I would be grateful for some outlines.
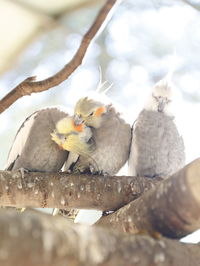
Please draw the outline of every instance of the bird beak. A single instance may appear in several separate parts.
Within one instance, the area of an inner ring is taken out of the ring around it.
[[[158,108],[158,112],[163,112],[163,111],[165,107],[166,103],[165,99],[159,99]]]
[[[77,126],[83,123],[84,121],[80,115],[75,114],[73,118],[75,126],[76,125]]]

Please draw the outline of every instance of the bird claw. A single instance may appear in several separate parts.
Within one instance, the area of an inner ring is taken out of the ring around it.
[[[64,209],[54,208],[52,214],[53,216],[60,215],[64,217],[65,218],[72,220],[74,220],[79,210],[77,209],[72,209],[66,210]]]
[[[80,168],[76,167],[75,167],[72,172],[74,173],[72,174],[78,174],[76,175],[83,174],[85,169],[78,167]]]
[[[29,172],[29,170],[25,168],[21,167],[22,168],[17,169],[17,171],[20,171],[22,178],[23,180],[24,178],[24,174]]]
[[[103,211],[102,216],[106,216],[111,214],[115,211]]]
[[[107,172],[101,171],[100,170],[100,174],[104,176],[109,176],[109,174]]]
[[[102,170],[96,170],[94,166],[93,165],[89,165],[89,169],[92,175],[98,175],[107,176],[110,175],[106,172]]]

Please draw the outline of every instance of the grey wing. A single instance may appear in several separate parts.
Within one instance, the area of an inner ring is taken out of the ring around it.
[[[172,117],[167,116],[161,113],[150,111],[142,111],[139,116],[133,135],[132,149],[134,147],[134,157],[132,159],[137,175],[142,176],[147,176],[151,177],[156,176],[167,176],[172,174],[178,170],[183,166],[184,162],[184,145],[182,139],[179,134],[175,125]]]
[[[38,112],[39,111],[36,111],[28,117],[27,117],[18,130],[13,142],[13,143],[10,149],[6,163],[5,167],[5,170],[12,170],[16,160],[18,159],[21,154],[25,145],[27,139],[30,131],[34,122],[34,119]]]
[[[166,164],[167,157],[163,152],[164,162],[160,157],[161,148],[162,150],[165,145],[164,141],[163,143],[165,133],[165,129],[164,125],[163,120],[159,118],[158,112],[142,111],[139,115],[134,131],[133,136],[133,140],[132,144],[133,154],[132,162],[135,169],[135,174],[138,176],[147,176],[152,177],[161,174],[160,170],[163,172],[166,168],[165,164]]]
[[[113,119],[108,119],[104,126],[100,128],[93,133],[94,140],[96,144],[96,148],[92,156],[99,168],[99,170],[112,175],[116,174],[128,160],[131,138],[131,128],[129,124],[128,124],[117,115],[111,118]]]
[[[175,123],[175,121],[169,120],[168,121],[168,126],[167,124],[168,130],[166,130],[166,138],[165,143],[166,141],[166,146],[162,149],[165,151],[167,146],[168,155],[167,153],[166,155],[168,159],[167,162],[168,163],[167,168],[167,174],[170,175],[176,172],[180,169],[185,166],[185,149],[184,142],[182,137],[179,133],[177,127]]]
[[[12,168],[14,170],[22,167],[32,171],[43,171],[48,172],[55,171],[59,171],[62,167],[68,156],[68,152],[59,149],[58,145],[51,140],[51,134],[55,128],[57,122],[68,115],[57,108],[47,108],[38,111],[29,118],[30,124],[24,122],[24,132],[27,134],[22,134],[22,128],[19,131],[15,140],[9,156],[12,160],[15,156],[15,161]],[[21,139],[23,139],[23,145],[20,149],[16,149],[19,145]],[[8,162],[12,162],[9,159]]]
[[[137,120],[135,120],[131,128],[131,138],[130,147],[128,163],[128,175],[133,176],[137,175],[136,174],[135,166],[136,152],[135,146],[134,131],[136,126]]]

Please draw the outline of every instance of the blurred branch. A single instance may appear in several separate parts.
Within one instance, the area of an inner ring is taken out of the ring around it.
[[[7,210],[0,210],[0,257],[1,265],[8,266],[25,266],[29,265],[58,266],[68,265],[73,266],[125,266],[123,265],[131,266],[138,265],[142,266],[151,265],[174,266],[190,266],[198,266],[200,259],[200,249],[199,245],[185,244],[176,241],[163,238],[157,240],[147,236],[137,236],[121,234],[115,232],[111,232],[95,227],[89,227],[67,223],[62,217],[54,217],[40,213],[28,211],[22,214],[18,214]]]
[[[187,4],[188,5],[189,5],[195,9],[199,11],[200,11],[200,4],[194,3],[194,1],[191,2],[190,0],[180,0],[183,2]]]
[[[147,192],[137,199],[110,215],[102,217],[97,223],[99,225],[112,228],[112,229],[124,232],[133,233],[139,233],[142,231],[146,231],[152,235],[156,232],[158,232],[165,236],[176,238],[180,238],[200,228],[200,159],[197,159],[169,178],[165,180],[153,189]]]
[[[8,171],[0,171],[0,205],[3,206],[26,207],[49,207],[66,209],[71,208],[86,209],[113,210],[118,209],[133,200],[139,197],[141,194],[155,186],[159,181],[159,179],[151,179],[139,177],[115,176],[116,177],[83,175],[71,175],[64,173],[25,173],[22,178],[20,171],[16,171],[12,172]]]
[[[84,57],[91,42],[102,27],[106,20],[110,12],[114,7],[117,4],[118,0],[108,0],[98,14],[94,22],[90,28],[85,35],[84,35],[79,48],[74,56],[70,62],[66,65],[58,72],[54,75],[44,80],[40,81],[35,81],[35,77],[30,77],[25,80],[18,85],[3,98],[0,102],[0,114],[5,110],[17,100],[22,97],[26,95],[30,95],[32,93],[41,92],[53,87],[59,84],[68,78],[82,63]]]

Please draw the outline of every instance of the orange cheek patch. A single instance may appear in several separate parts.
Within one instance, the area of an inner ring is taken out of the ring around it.
[[[105,111],[105,107],[99,107],[95,112],[95,116],[101,116],[103,112],[104,114]]]
[[[73,120],[72,121],[72,125],[75,130],[79,132],[82,132],[83,130],[83,124],[77,125],[76,126]]]
[[[58,146],[60,150],[64,150],[63,146],[62,145],[58,145]]]

